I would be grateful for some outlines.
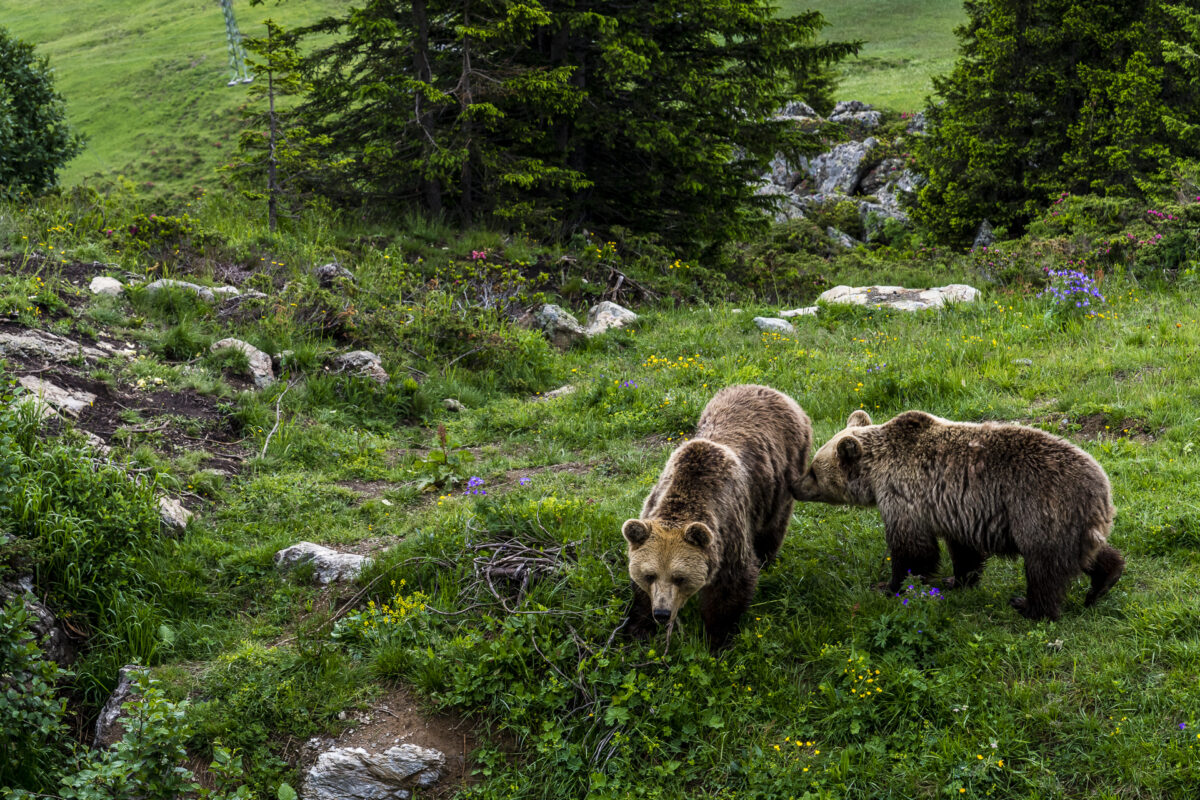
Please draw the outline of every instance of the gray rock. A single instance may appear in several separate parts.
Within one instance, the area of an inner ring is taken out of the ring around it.
[[[795,332],[795,328],[784,319],[763,317],[755,317],[753,320],[754,324],[761,330],[765,332],[771,332],[783,334],[791,334]]]
[[[913,134],[924,134],[926,131],[926,118],[923,112],[915,112],[909,119],[906,131]]]
[[[638,320],[637,314],[611,301],[603,301],[589,309],[587,325],[585,331],[588,337],[594,336],[613,328],[621,328]]]
[[[1022,366],[1032,366],[1033,362],[1032,359],[1026,358],[1017,358],[1019,359],[1014,359],[1011,363],[1015,365]]]
[[[23,576],[16,579],[10,579],[0,583],[0,606],[6,605],[19,597],[30,616],[30,629],[47,659],[55,662],[62,666],[70,665],[75,659],[75,647],[53,612],[36,597],[31,576]]]
[[[235,349],[245,354],[248,360],[250,373],[256,386],[260,389],[268,387],[274,383],[275,379],[270,356],[247,342],[233,338],[224,338],[212,344],[211,351],[215,352],[224,349]]]
[[[907,214],[899,208],[898,202],[894,196],[886,193],[880,193],[879,198],[888,202],[872,203],[865,201],[859,203],[858,209],[867,241],[875,241],[884,228],[886,221],[892,219],[904,223],[908,222]]]
[[[77,358],[94,359],[106,357],[106,353],[102,350],[46,331],[27,329],[16,331],[0,331],[0,355],[16,355],[60,362]]]
[[[255,301],[261,301],[266,300],[268,296],[260,291],[249,290],[239,294],[226,297],[221,304],[217,314],[219,318],[226,319],[233,317],[245,315],[253,305]]]
[[[282,570],[289,570],[304,564],[312,564],[314,568],[314,576],[319,583],[326,585],[336,581],[354,579],[371,560],[364,556],[339,552],[313,543],[304,541],[279,551],[274,556],[274,564]]]
[[[369,379],[382,386],[386,386],[391,376],[383,369],[381,358],[375,353],[365,350],[358,350],[340,354],[334,358],[332,364],[337,371],[350,372]]]
[[[943,307],[948,302],[974,302],[980,294],[977,289],[963,284],[953,284],[929,289],[910,289],[894,286],[880,286],[850,287],[841,284],[819,295],[818,302],[879,306],[901,311],[918,311]]]
[[[164,289],[176,289],[188,291],[195,293],[203,300],[207,302],[214,302],[215,296],[211,289],[193,283],[172,279],[159,279],[145,285],[146,291],[154,293]]]
[[[904,167],[904,160],[900,158],[888,158],[881,162],[865,174],[860,184],[860,191],[866,195],[875,195],[886,186],[898,179]]]
[[[123,738],[125,731],[123,720],[125,715],[123,704],[137,699],[136,684],[139,675],[147,670],[143,666],[127,665],[119,669],[119,683],[103,707],[95,724],[93,746],[98,749],[108,748]]]
[[[788,103],[779,111],[778,116],[806,118],[819,118],[817,112],[804,102],[798,101],[792,101]]]
[[[442,402],[445,409],[452,412],[458,413],[466,411],[466,407],[458,400],[454,398],[445,398]]]
[[[89,289],[93,294],[97,294],[111,296],[119,296],[124,290],[124,284],[120,281],[114,278],[103,276],[98,276],[93,278],[89,285]]]
[[[878,142],[873,136],[864,140],[844,143],[817,157],[811,162],[810,171],[817,183],[817,191],[823,194],[834,193],[845,195],[852,195],[859,185],[865,171],[865,163],[867,156],[878,146]]]
[[[984,219],[981,223],[978,229],[972,245],[973,250],[991,246],[995,241],[995,235],[992,226],[988,220]]]
[[[17,380],[30,394],[30,402],[39,403],[39,413],[43,418],[51,415],[55,411],[77,418],[82,411],[92,405],[96,399],[97,395],[81,390],[67,390],[33,375],[24,375]]]
[[[826,228],[826,234],[835,244],[844,249],[853,249],[856,244],[855,240],[847,234],[831,226]]]
[[[167,529],[173,532],[183,531],[194,516],[193,512],[185,508],[178,499],[165,496],[161,496],[158,501],[158,506],[161,522]]]
[[[856,123],[868,128],[876,127],[880,124],[881,116],[880,112],[873,110],[871,105],[858,101],[844,101],[836,104],[828,119],[835,123]]]
[[[575,342],[587,337],[587,333],[572,314],[554,304],[546,304],[534,314],[535,323],[538,327],[554,346],[564,350],[568,348]]]
[[[226,299],[240,296],[240,290],[232,286],[223,286],[219,287],[213,287],[210,290],[215,297]]]
[[[767,182],[759,185],[754,194],[760,197],[769,197],[772,201],[772,214],[775,222],[780,223],[795,219],[802,219],[805,215],[805,206],[786,187]]]
[[[811,306],[781,311],[779,315],[781,318],[788,319],[800,316],[816,316],[819,311],[819,306]]]
[[[537,395],[531,399],[535,402],[546,401],[570,395],[576,391],[576,386],[569,384],[563,386],[549,392]]]
[[[314,268],[313,274],[321,288],[328,289],[332,287],[338,279],[343,279],[351,283],[355,283],[355,275],[348,270],[335,262],[330,263]]]
[[[438,781],[445,766],[445,756],[440,751],[408,744],[392,747],[380,753],[371,753],[362,748],[336,748],[320,754],[304,779],[301,794],[304,800],[408,800],[413,788],[428,788]]]

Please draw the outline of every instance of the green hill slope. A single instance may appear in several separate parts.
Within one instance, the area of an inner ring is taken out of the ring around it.
[[[247,99],[246,85],[225,86],[230,76],[223,17],[216,0],[60,0],[54,3],[30,3],[25,0],[0,0],[0,20],[15,34],[35,44],[50,58],[73,123],[88,136],[88,148],[66,168],[61,178],[68,186],[91,176],[125,175],[148,189],[177,193],[214,183],[213,169],[227,157],[238,126],[237,110]],[[831,23],[825,34],[831,38],[867,40],[862,55],[843,65],[844,78],[837,96],[862,100],[899,110],[917,109],[930,90],[929,75],[948,71],[954,54],[953,28],[964,17],[958,0],[783,0],[781,9],[787,14],[816,6]],[[281,5],[250,6],[247,0],[235,0],[235,11],[243,34],[259,33],[262,20],[272,16],[286,26],[310,21],[348,6],[350,0],[291,0]]]
[[[238,126],[237,109],[248,99],[246,85],[226,86],[230,76],[224,21],[220,4],[212,0],[62,0],[52,3],[30,3],[25,0],[0,0],[0,20],[15,34],[37,45],[51,60],[73,124],[88,136],[88,147],[62,174],[63,183],[71,184],[91,175],[122,175],[169,192],[213,183],[212,170],[226,157]],[[271,16],[287,26],[309,21],[348,5],[347,0],[292,0],[282,5],[251,6],[244,0],[233,4],[241,32],[249,36],[260,32],[262,20]]]
[[[861,39],[867,42],[859,56],[842,64],[842,80],[836,95],[840,99],[856,99],[900,111],[918,110],[932,90],[930,76],[949,72],[954,62],[956,43],[953,30],[966,19],[961,0],[781,0],[782,12],[793,13],[814,8],[820,10],[830,24],[823,32],[827,38],[841,40]]]

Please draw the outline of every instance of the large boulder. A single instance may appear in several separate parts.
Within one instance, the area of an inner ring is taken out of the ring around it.
[[[839,145],[831,150],[816,157],[811,162],[810,171],[817,185],[817,191],[823,194],[834,193],[848,196],[855,192],[866,170],[866,158],[878,145],[877,139],[870,137],[862,141],[852,141]]]
[[[207,302],[215,301],[215,296],[210,288],[184,281],[172,279],[159,279],[145,285],[144,289],[148,292],[155,293],[165,289],[173,289],[191,292]]]
[[[974,302],[980,295],[979,289],[963,284],[953,284],[929,289],[911,289],[895,286],[874,286],[854,287],[839,285],[822,293],[818,298],[818,302],[833,304],[843,304],[866,305],[889,308],[901,311],[917,311],[940,308],[948,302]]]
[[[250,373],[255,384],[260,389],[268,387],[274,383],[275,379],[270,356],[247,342],[234,338],[226,338],[213,343],[210,349],[214,352],[224,349],[232,349],[237,350],[245,354],[248,360]]]
[[[991,246],[995,241],[995,235],[992,226],[988,220],[983,219],[978,229],[972,245],[972,249],[981,249]]]
[[[76,653],[74,645],[52,611],[36,597],[31,576],[23,576],[18,578],[0,581],[0,606],[4,606],[19,598],[29,614],[30,629],[47,659],[55,662],[62,666],[68,666],[74,661]]]
[[[858,101],[844,101],[836,104],[828,119],[832,122],[841,124],[854,123],[866,128],[875,128],[881,123],[881,113],[872,109],[871,105]]]
[[[304,800],[406,800],[411,797],[413,788],[429,788],[439,780],[446,760],[443,752],[410,744],[403,744],[379,753],[372,753],[362,748],[337,748],[321,753],[316,762],[309,770],[303,782],[301,793]]]
[[[813,119],[818,119],[819,115],[811,106],[801,101],[791,101],[781,108],[777,115],[780,117],[789,117]]]
[[[92,359],[103,358],[110,355],[99,348],[83,344],[77,341],[45,331],[30,329],[12,331],[0,331],[0,355],[13,355],[50,361],[61,362],[77,358]]]
[[[332,364],[335,370],[341,372],[349,372],[370,379],[381,386],[385,386],[391,377],[382,366],[382,360],[377,354],[366,350],[358,350],[340,354],[334,358]]]
[[[18,383],[30,393],[32,402],[38,403],[39,415],[45,417],[52,415],[54,411],[77,418],[81,412],[91,406],[97,398],[95,394],[81,390],[65,389],[33,375],[25,375],[18,378]]]
[[[312,564],[314,572],[314,576],[319,583],[327,585],[336,581],[354,579],[371,560],[364,556],[339,552],[310,542],[304,541],[279,551],[274,556],[274,564],[282,570],[290,570],[302,565]]]
[[[535,324],[544,334],[554,346],[564,350],[570,347],[574,342],[587,338],[587,331],[582,327],[574,316],[556,304],[546,304],[534,314]]]
[[[123,705],[127,702],[138,699],[136,692],[136,685],[139,675],[147,670],[143,666],[127,665],[119,669],[118,684],[100,712],[95,724],[93,746],[99,749],[108,748],[123,738],[125,731],[123,720],[125,716]]]
[[[637,314],[611,301],[603,301],[589,309],[586,331],[588,337],[594,336],[613,328],[620,328],[632,323],[639,319]]]

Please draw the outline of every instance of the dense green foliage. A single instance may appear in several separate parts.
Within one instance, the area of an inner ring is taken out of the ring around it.
[[[750,183],[778,150],[794,151],[812,139],[770,118],[788,96],[789,82],[809,89],[828,64],[854,51],[857,45],[815,41],[823,19],[815,12],[779,19],[762,0],[615,5],[567,2],[465,2],[372,0],[345,16],[331,18],[309,30],[338,38],[309,59],[310,94],[300,110],[309,129],[332,140],[329,159],[342,167],[326,179],[325,192],[395,206],[411,205],[466,221],[498,216],[543,232],[574,231],[585,225],[652,233],[683,247],[723,241],[759,219],[742,213],[754,200]]]
[[[1165,57],[1163,43],[1181,39],[1178,17],[1157,0],[1094,3],[1071,0],[980,0],[966,3],[969,21],[959,29],[960,57],[951,75],[935,80],[936,101],[927,108],[930,134],[918,148],[929,180],[921,195],[917,219],[940,238],[959,243],[969,241],[983,218],[1017,233],[1045,203],[1064,192],[1146,197],[1154,183],[1163,182],[1175,159],[1194,154],[1196,141],[1189,126],[1195,124],[1200,103],[1200,86],[1174,57]]]
[[[5,29],[0,28],[0,190],[12,194],[23,191],[38,193],[56,185],[58,171],[82,149],[82,138],[68,126],[64,100],[54,87],[54,77],[47,58],[36,54],[34,46],[15,37]]]

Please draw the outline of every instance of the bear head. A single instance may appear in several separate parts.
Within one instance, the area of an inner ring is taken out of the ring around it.
[[[831,437],[815,454],[799,484],[796,499],[842,505],[872,505],[875,501],[868,482],[860,481],[865,444],[861,437],[862,429],[872,425],[871,417],[864,410],[856,410],[848,418],[846,428]]]
[[[713,554],[714,534],[707,524],[697,521],[679,524],[650,520],[630,519],[623,524],[622,532],[628,544],[629,573],[632,579],[650,598],[653,617],[659,623],[671,623],[688,599],[708,583],[715,560]]]

